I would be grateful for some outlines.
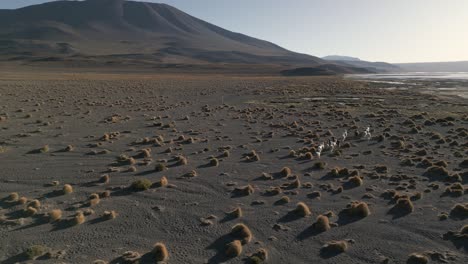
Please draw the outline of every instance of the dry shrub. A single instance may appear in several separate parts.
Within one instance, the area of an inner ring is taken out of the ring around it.
[[[86,218],[83,212],[79,211],[78,211],[74,217],[74,221],[75,225],[79,225],[84,223],[86,220]]]
[[[114,219],[116,218],[118,214],[117,215],[116,211],[112,210],[113,211],[104,211],[103,216],[103,218],[108,219]]]
[[[257,162],[255,161],[260,161],[260,156],[257,154],[256,154],[252,156],[249,156],[245,159],[248,161],[252,161]]]
[[[156,172],[160,172],[165,170],[168,168],[164,165],[166,164],[160,163],[159,163],[155,165],[155,170]]]
[[[141,257],[140,253],[133,251],[127,251],[121,256],[121,261],[122,259],[123,263],[139,263],[139,261]]]
[[[26,250],[24,253],[28,260],[34,260],[42,256],[43,256],[51,250],[45,246],[41,245],[34,245],[30,247],[26,249]]]
[[[328,176],[333,177],[342,177],[355,176],[351,174],[347,168],[333,168],[328,174]]]
[[[226,252],[225,250],[226,256],[233,258],[239,256],[242,252],[242,244],[240,240],[234,240],[226,245]]]
[[[29,201],[28,200],[26,197],[22,197],[18,199],[18,203],[21,204],[25,204]]]
[[[117,158],[117,163],[122,166],[123,165],[132,165],[136,164],[136,160],[132,157],[130,157],[126,155],[123,154],[118,157]]]
[[[188,162],[187,158],[186,158],[182,156],[178,156],[177,161],[177,165],[187,165],[188,163]]]
[[[254,189],[252,185],[248,184],[250,185],[248,185],[241,187],[236,187],[233,191],[234,194],[236,195],[245,196],[250,195],[254,193]]]
[[[321,192],[319,191],[314,191],[312,192],[308,194],[307,193],[307,197],[313,199],[320,198],[321,196]]]
[[[107,198],[111,196],[111,192],[108,190],[105,191],[101,193],[100,193],[99,197],[100,195],[100,198]]]
[[[104,175],[102,175],[99,180],[99,182],[104,184],[105,182],[105,184],[109,183],[110,179],[110,175],[106,174]]]
[[[367,203],[360,201],[354,201],[350,203],[349,203],[345,209],[343,210],[348,216],[352,217],[363,218],[369,216],[371,213]]]
[[[414,211],[414,207],[413,204],[409,198],[399,198],[394,206],[391,210],[396,213],[399,214],[408,214]]]
[[[250,242],[251,241],[253,237],[252,233],[248,227],[244,224],[239,223],[232,227],[231,232],[230,234],[235,238],[240,240],[243,243],[241,244],[246,244]]]
[[[25,210],[25,214],[29,216],[33,216],[33,215],[37,214],[38,210],[36,208],[28,206]]]
[[[249,255],[249,259],[250,263],[255,264],[261,263],[265,262],[268,258],[268,253],[266,249],[262,248],[260,248],[254,253],[250,256]]]
[[[429,259],[425,256],[420,254],[414,253],[410,255],[409,256],[406,263],[409,264],[425,264],[429,262]]]
[[[52,210],[48,213],[49,219],[51,222],[58,221],[62,218],[62,211],[59,209],[55,209],[53,210]]]
[[[152,183],[150,180],[146,179],[141,179],[136,181],[135,181],[131,184],[130,188],[135,191],[144,191],[150,189],[152,185]]]
[[[166,246],[162,243],[159,242],[154,245],[152,253],[154,254],[156,262],[157,261],[167,261],[169,258],[169,254]]]
[[[270,187],[269,189],[265,190],[265,195],[272,196],[277,195],[281,193],[282,193],[282,189],[279,187]]]
[[[16,192],[12,192],[14,193],[11,193],[7,196],[6,201],[11,202],[17,202],[19,199],[19,194]]]
[[[296,180],[288,184],[288,188],[295,188],[293,189],[298,188],[301,186],[301,183],[299,179],[296,179]]]
[[[274,203],[278,205],[286,204],[290,202],[290,198],[288,196],[284,196],[282,197],[277,201]]]
[[[326,163],[321,161],[317,162],[313,165],[313,167],[314,169],[321,170],[325,169],[326,165]]]
[[[74,151],[74,147],[71,145],[69,145],[65,147],[63,151],[66,152],[70,152]]]
[[[309,208],[305,203],[301,202],[299,202],[293,212],[298,215],[302,217],[304,217],[312,214]]]
[[[235,218],[239,218],[243,216],[243,213],[241,208],[239,207],[236,208],[232,211],[227,214]]]
[[[149,149],[144,149],[140,150],[138,154],[133,157],[138,158],[151,158],[151,149],[147,148]]]
[[[442,180],[448,177],[449,176],[449,172],[448,171],[445,167],[435,166],[431,166],[424,172],[424,176],[425,176],[432,180]]]
[[[89,206],[94,206],[100,203],[100,198],[99,194],[93,193],[95,194],[91,194],[89,198]]]
[[[127,170],[125,171],[128,172],[136,172],[137,170],[138,169],[134,166],[129,166]]]
[[[289,177],[292,173],[291,169],[288,167],[283,167],[279,173],[280,176],[285,177]]]
[[[48,145],[44,145],[44,146],[38,149],[37,152],[38,153],[47,153],[51,150],[50,149]]]
[[[468,225],[465,225],[460,229],[459,234],[460,234],[466,237],[467,239],[468,237]]]
[[[350,177],[347,182],[346,184],[351,187],[356,187],[361,186],[363,185],[363,181],[361,177],[357,176],[353,176],[355,177]]]
[[[163,178],[162,176],[158,184],[160,187],[167,187],[169,183],[167,177],[163,176]]]
[[[308,160],[312,160],[313,158],[313,154],[310,152],[306,152],[304,156],[305,159]]]
[[[65,184],[63,187],[63,192],[64,194],[68,194],[73,193],[73,187],[69,184]]]
[[[466,204],[455,204],[455,206],[451,209],[450,214],[453,217],[459,219],[464,219],[468,218],[468,203],[464,203]]]
[[[316,230],[320,232],[324,232],[329,230],[331,229],[330,222],[328,217],[323,215],[319,215],[317,218],[316,222],[311,226]]]
[[[333,255],[342,253],[348,250],[348,242],[343,240],[339,240],[341,241],[331,241],[327,243],[323,246],[321,250],[323,254],[328,254]]]
[[[457,197],[463,196],[465,192],[465,190],[464,186],[460,183],[455,183],[450,186],[446,188],[444,194],[452,196]]]
[[[411,196],[411,200],[413,200],[413,201],[422,199],[423,195],[423,193],[421,192],[417,192],[415,193]]]
[[[41,207],[41,202],[39,200],[35,199],[36,200],[32,200],[28,205],[28,206],[33,208],[38,209]]]
[[[209,165],[211,166],[215,166],[215,167],[219,166],[219,160],[217,158],[213,158],[211,159],[210,160]]]
[[[388,167],[385,165],[379,165],[375,166],[374,170],[378,173],[387,173],[388,171]]]

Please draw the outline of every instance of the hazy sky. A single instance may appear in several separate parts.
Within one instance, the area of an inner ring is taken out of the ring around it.
[[[366,60],[396,62],[447,61],[468,60],[468,0],[159,0],[145,0],[149,2],[161,2],[170,4],[192,15],[227,29],[270,41],[291,50],[318,56],[338,54],[358,57]],[[44,0],[0,0],[0,9],[9,9],[51,1]]]

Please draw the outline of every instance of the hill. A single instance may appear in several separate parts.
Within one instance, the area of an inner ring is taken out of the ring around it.
[[[358,58],[348,56],[334,55],[330,55],[328,56],[322,57],[323,60],[334,61],[362,61]]]
[[[25,63],[73,63],[73,65],[88,64],[121,65],[178,65],[223,64],[260,64],[280,66],[284,68],[300,66],[312,67],[330,63],[313,56],[292,52],[273,43],[230,31],[196,18],[169,5],[121,0],[87,0],[85,1],[58,1],[12,10],[0,10],[0,59]],[[360,72],[360,69],[347,65],[338,67],[343,71]]]
[[[358,58],[346,56],[330,55],[331,56],[322,57],[322,59],[344,66],[352,67],[363,68],[370,72],[398,72],[403,70],[399,66],[392,64],[384,62],[371,62],[362,60]]]

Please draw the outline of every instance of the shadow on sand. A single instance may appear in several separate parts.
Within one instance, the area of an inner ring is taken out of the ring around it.
[[[216,254],[212,257],[209,259],[207,263],[211,264],[224,263],[231,259],[230,257],[227,257],[225,253],[226,245],[234,240],[234,239],[231,235],[227,234],[226,234],[217,239],[205,249],[208,249],[215,250]]]

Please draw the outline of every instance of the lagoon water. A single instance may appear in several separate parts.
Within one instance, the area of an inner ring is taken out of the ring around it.
[[[415,89],[415,88],[423,90],[424,92],[435,93],[443,95],[453,95],[468,99],[468,72],[412,72],[408,73],[397,73],[375,74],[358,74],[346,75],[347,78],[351,78],[361,80],[377,83],[383,83],[391,85],[395,85],[395,87],[388,87],[385,89]]]
[[[349,77],[361,79],[391,79],[414,80],[431,80],[435,79],[450,80],[468,80],[468,72],[412,72],[408,73],[399,73],[377,74],[360,74],[348,75]]]

